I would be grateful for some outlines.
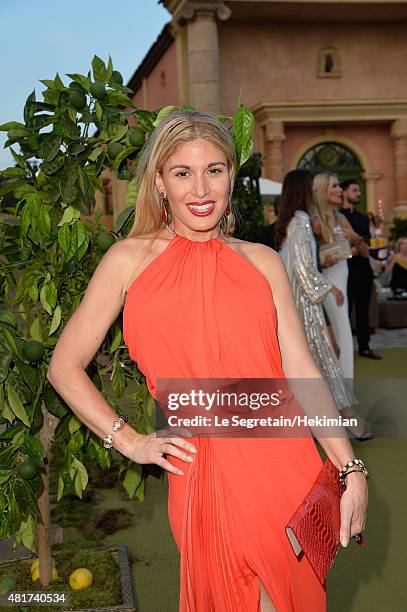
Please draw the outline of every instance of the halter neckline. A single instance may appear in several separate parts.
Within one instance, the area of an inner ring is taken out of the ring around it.
[[[205,240],[201,241],[197,240],[192,240],[186,237],[181,234],[179,234],[172,228],[167,224],[164,224],[165,228],[172,234],[174,235],[174,238],[180,238],[186,240],[187,242],[201,244],[212,242],[214,240],[219,240],[223,238],[224,236],[223,230],[224,229],[220,228],[220,233],[216,236],[212,238]]]

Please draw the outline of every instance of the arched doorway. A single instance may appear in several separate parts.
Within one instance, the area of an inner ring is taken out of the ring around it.
[[[318,143],[307,150],[298,162],[297,167],[308,170],[314,175],[320,172],[332,172],[338,175],[340,181],[352,178],[357,179],[361,187],[362,193],[361,203],[358,208],[361,212],[366,212],[366,188],[365,181],[362,176],[364,170],[359,159],[352,150],[344,145],[334,141]]]

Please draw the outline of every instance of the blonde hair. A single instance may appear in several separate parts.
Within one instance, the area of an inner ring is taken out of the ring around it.
[[[137,199],[135,203],[135,214],[134,223],[128,235],[130,237],[140,234],[144,234],[162,229],[160,194],[155,184],[156,172],[161,172],[166,161],[183,144],[196,139],[205,139],[220,149],[226,155],[230,174],[230,193],[232,193],[236,169],[236,155],[233,139],[225,125],[209,114],[196,111],[176,111],[167,116],[155,129],[149,137],[140,157],[136,172],[136,181],[138,188]],[[235,223],[235,218],[233,211],[222,222],[223,229],[226,234],[232,234]]]
[[[321,232],[322,242],[326,243],[332,241],[334,237],[334,228],[336,224],[340,223],[340,216],[337,210],[330,204],[329,205],[328,193],[331,181],[334,177],[336,179],[338,178],[336,174],[329,172],[323,172],[316,175],[313,180],[313,202],[315,210],[321,224]]]

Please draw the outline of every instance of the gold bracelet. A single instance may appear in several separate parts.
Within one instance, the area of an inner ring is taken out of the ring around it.
[[[114,432],[116,432],[120,430],[128,420],[128,416],[125,414],[121,415],[121,416],[114,420],[112,428]],[[106,449],[110,450],[113,446],[114,442],[113,436],[112,434],[108,434],[103,440],[103,445]]]

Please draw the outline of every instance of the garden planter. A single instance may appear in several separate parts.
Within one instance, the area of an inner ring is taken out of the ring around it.
[[[67,605],[66,607],[58,606],[58,609],[68,612],[135,612],[137,611],[134,593],[132,585],[130,561],[127,546],[124,545],[120,546],[105,546],[68,551],[64,550],[53,551],[53,555],[58,568],[58,556],[62,554],[66,555],[71,552],[73,556],[77,552],[84,553],[98,553],[102,551],[111,555],[118,566],[120,578],[120,586],[122,603],[115,605],[102,605],[98,607],[95,602],[95,607],[76,607]],[[0,561],[0,571],[5,569],[7,565],[21,561],[34,559],[38,556],[31,554],[13,559],[3,560]],[[65,592],[71,594],[76,593],[67,587],[62,589],[60,585],[56,585],[48,589],[41,589],[37,586],[31,591],[43,590]],[[13,590],[19,591],[24,590],[17,587]],[[52,609],[56,609],[55,605]]]

